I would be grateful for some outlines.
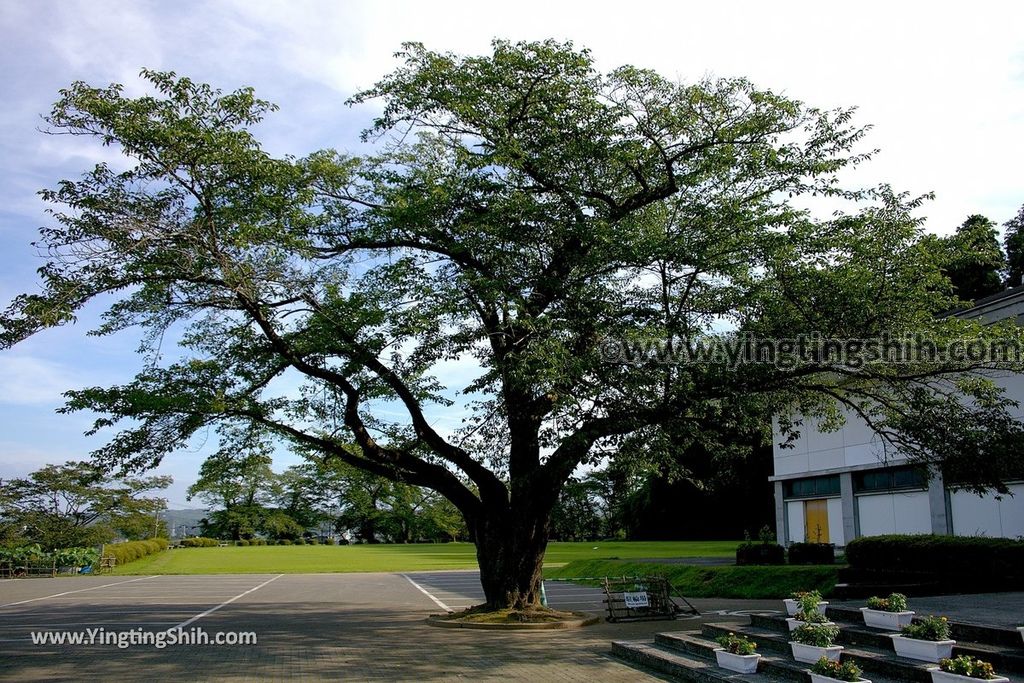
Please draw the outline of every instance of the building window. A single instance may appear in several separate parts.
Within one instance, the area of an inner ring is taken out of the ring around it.
[[[923,469],[915,466],[903,466],[869,471],[855,472],[853,478],[854,492],[859,493],[865,493],[900,490],[918,490],[927,488],[927,475]]]
[[[839,475],[826,476],[791,480],[783,481],[783,495],[784,499],[820,498],[840,495],[840,482]]]

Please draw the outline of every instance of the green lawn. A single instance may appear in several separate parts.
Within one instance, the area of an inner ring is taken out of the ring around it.
[[[681,595],[697,598],[707,597],[755,599],[779,599],[788,597],[795,591],[818,590],[827,596],[835,586],[838,579],[838,566],[698,566],[674,564],[639,563],[626,560],[578,560],[563,566],[545,569],[545,578],[579,579],[583,577],[630,576],[649,574],[664,576]],[[582,580],[585,585],[600,585],[596,580]]]
[[[318,546],[267,546],[196,548],[179,548],[158,553],[117,568],[115,574],[183,574],[381,572],[476,568],[475,547],[466,543],[441,544]],[[696,542],[622,542],[550,543],[544,565],[553,568],[572,561],[648,558],[714,556],[733,557],[738,541],[700,541]]]

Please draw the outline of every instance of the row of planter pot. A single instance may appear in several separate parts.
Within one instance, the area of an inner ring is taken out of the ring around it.
[[[839,663],[843,646],[819,647],[790,642],[795,661],[814,664],[816,668],[820,668],[823,660]],[[737,654],[729,652],[723,648],[714,649],[717,665],[721,668],[742,674],[756,674],[761,654]],[[983,679],[991,683],[1009,683],[1009,679],[1004,677],[980,678],[944,671],[938,667],[928,669],[934,683],[972,683]],[[849,683],[851,682],[836,678],[809,670],[812,683]],[[857,677],[852,683],[871,683],[871,680]]]

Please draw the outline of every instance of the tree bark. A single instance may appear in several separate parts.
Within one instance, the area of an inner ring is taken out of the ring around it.
[[[477,551],[481,582],[486,600],[485,606],[490,609],[531,609],[540,607],[540,586],[542,578],[542,565],[548,538],[550,511],[518,510],[506,506],[499,509],[486,509],[471,528]]]

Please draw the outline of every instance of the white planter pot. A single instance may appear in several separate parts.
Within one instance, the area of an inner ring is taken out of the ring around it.
[[[911,624],[915,612],[911,611],[891,612],[879,610],[875,610],[864,607],[860,609],[864,618],[865,625],[869,627],[874,628],[898,631],[903,627]]]
[[[956,642],[955,640],[933,641],[920,640],[892,634],[893,645],[897,655],[903,657],[927,662],[938,663],[940,659],[952,657],[952,649]]]
[[[812,683],[843,683],[843,682],[833,678],[812,672],[808,672],[811,678]],[[858,679],[856,683],[872,683],[869,679]]]
[[[945,672],[938,668],[929,668],[931,674],[933,683],[976,683],[980,680],[984,680],[988,683],[1009,683],[1009,679],[1005,677],[998,677],[987,679],[981,679]]]
[[[788,627],[791,632],[802,626],[807,623],[807,622],[793,618],[787,618],[786,620]],[[824,622],[818,622],[822,625],[833,626],[836,624],[833,622],[828,621]]]
[[[793,656],[796,661],[813,664],[823,657],[833,661],[839,661],[843,646],[818,647],[790,641]]]
[[[787,610],[787,614],[791,617],[795,617],[800,607],[799,601],[794,599],[784,599],[783,601]],[[825,614],[828,603],[827,601],[817,602],[817,610],[823,615]]]
[[[741,655],[730,653],[724,649],[719,648],[714,650],[716,657],[717,665],[722,668],[739,673],[746,674],[751,674],[756,673],[761,654]]]

